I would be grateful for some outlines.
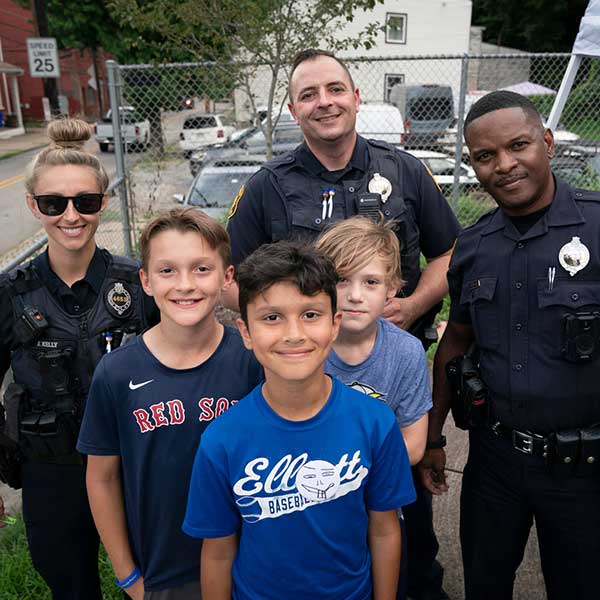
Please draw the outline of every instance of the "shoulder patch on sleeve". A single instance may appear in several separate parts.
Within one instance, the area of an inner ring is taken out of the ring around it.
[[[240,201],[243,195],[245,190],[245,186],[243,184],[234,199],[231,205],[227,218],[228,220],[232,218],[235,214],[237,210]]]
[[[440,193],[443,193],[441,188],[437,181],[436,180],[429,167],[424,163],[422,163],[425,169],[431,178],[434,182]]]

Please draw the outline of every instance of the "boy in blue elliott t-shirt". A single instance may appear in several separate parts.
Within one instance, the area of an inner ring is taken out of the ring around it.
[[[233,272],[230,259],[229,238],[223,226],[196,209],[176,209],[158,217],[148,225],[141,237],[142,269],[140,273],[144,290],[154,298],[161,314],[161,322],[130,343],[106,355],[96,370],[88,398],[77,449],[88,455],[87,486],[93,517],[114,569],[117,583],[133,599],[187,600],[200,597],[198,563],[202,542],[187,537],[181,530],[193,460],[201,435],[208,424],[249,392],[262,378],[260,365],[244,347],[238,332],[219,323],[213,313],[222,291],[231,284]]]
[[[400,268],[400,251],[398,239],[393,229],[393,222],[378,222],[362,217],[354,217],[338,223],[324,232],[317,242],[317,247],[333,261],[340,280],[337,285],[337,305],[342,314],[339,332],[325,365],[326,372],[337,377],[346,384],[386,403],[394,412],[403,435],[411,465],[417,464],[423,456],[427,439],[428,411],[432,405],[428,364],[422,344],[417,338],[382,318],[386,302],[395,296],[402,283]]]
[[[383,404],[347,387],[325,374],[323,365],[339,329],[341,314],[336,312],[336,275],[333,263],[318,251],[293,242],[281,242],[260,248],[243,262],[237,275],[241,315],[238,325],[247,348],[252,349],[265,370],[265,383],[211,425],[204,434],[194,463],[184,530],[193,537],[204,538],[200,573],[204,599],[265,600],[368,600],[393,600],[396,596],[401,540],[396,508],[414,500],[414,492],[405,445],[392,412]]]

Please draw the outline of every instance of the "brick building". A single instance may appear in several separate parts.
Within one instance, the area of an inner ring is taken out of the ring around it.
[[[24,119],[40,120],[44,119],[42,100],[44,93],[42,79],[30,77],[27,52],[27,37],[37,37],[32,12],[29,8],[23,8],[12,0],[0,0],[0,63],[5,63],[22,71],[17,77],[21,108]],[[61,76],[57,81],[61,109],[71,115],[83,115],[93,121],[100,113],[99,101],[97,90],[99,86],[102,96],[102,110],[106,110],[108,106],[108,92],[106,84],[105,57],[101,48],[97,53],[98,78],[94,76],[93,56],[91,50],[68,49],[59,51],[60,69]],[[7,116],[16,113],[10,87],[9,75],[0,71],[0,108]]]

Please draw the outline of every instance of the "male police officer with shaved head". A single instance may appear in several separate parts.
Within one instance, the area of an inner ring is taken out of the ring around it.
[[[458,237],[448,275],[451,299],[450,319],[434,360],[434,406],[430,414],[429,440],[438,440],[454,393],[461,401],[452,406],[454,417],[470,429],[470,454],[464,471],[461,501],[461,538],[467,599],[511,599],[515,572],[521,561],[533,519],[537,527],[543,571],[549,600],[597,598],[597,569],[600,562],[600,396],[597,385],[600,366],[600,193],[574,189],[551,174],[550,160],[554,151],[553,133],[544,127],[536,108],[527,98],[501,90],[484,96],[472,107],[465,121],[465,137],[477,177],[499,206]],[[434,494],[446,491],[444,449],[429,449],[420,467],[426,484]],[[475,340],[478,354],[468,351],[466,359],[451,360],[468,350]]]
[[[360,94],[346,66],[329,52],[309,49],[298,54],[292,66],[289,84],[289,110],[303,131],[305,142],[292,152],[266,163],[248,182],[233,203],[228,224],[234,264],[238,263],[263,243],[297,237],[313,239],[329,224],[355,215],[376,216],[381,212],[385,218],[398,220],[397,232],[402,248],[402,274],[407,283],[398,296],[388,303],[384,316],[392,322],[418,336],[426,347],[431,341],[433,319],[447,290],[446,274],[451,249],[459,230],[457,221],[433,178],[418,159],[383,142],[365,139],[355,133],[356,118],[360,103]],[[411,597],[441,599],[448,597],[441,590],[441,568],[434,561],[438,546],[431,522],[431,495],[420,487],[419,501],[405,510],[409,541]],[[420,254],[425,256],[428,264],[421,273]],[[235,307],[236,301],[233,297],[228,304]]]

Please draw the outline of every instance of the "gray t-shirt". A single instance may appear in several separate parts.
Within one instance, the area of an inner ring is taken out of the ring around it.
[[[385,402],[394,412],[400,427],[405,427],[415,422],[432,407],[429,371],[426,356],[421,343],[416,337],[380,317],[377,322],[377,335],[375,344],[369,356],[361,364],[351,365],[345,363],[332,349],[325,363],[325,371],[341,380],[346,385]]]

